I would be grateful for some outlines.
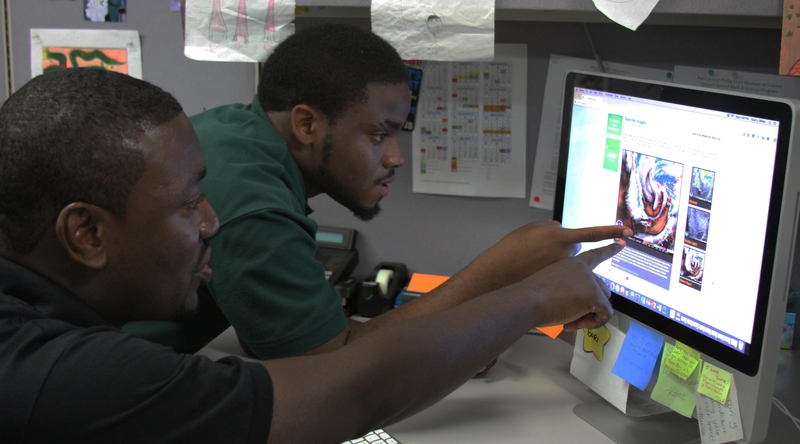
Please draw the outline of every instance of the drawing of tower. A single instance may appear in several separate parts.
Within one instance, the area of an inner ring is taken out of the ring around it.
[[[239,0],[237,23],[236,30],[233,39],[237,48],[239,48],[248,43],[247,13],[246,12],[246,0]]]
[[[269,0],[268,8],[267,13],[265,20],[264,35],[263,39],[264,45],[264,50],[267,52],[271,52],[277,39],[275,35],[274,12],[274,0]]]
[[[212,9],[211,21],[209,27],[209,39],[213,42],[219,42],[227,39],[227,28],[221,14],[220,7],[220,0],[214,0],[214,3]],[[214,36],[214,32],[222,33],[222,37],[220,40],[219,38],[215,39]]]

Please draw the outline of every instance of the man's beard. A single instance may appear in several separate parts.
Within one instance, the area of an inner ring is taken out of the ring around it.
[[[337,202],[350,210],[359,219],[364,222],[371,220],[381,212],[381,208],[378,202],[372,207],[366,207],[360,204],[356,198],[350,193],[332,173],[328,166],[329,161],[333,147],[330,134],[325,139],[322,149],[323,157],[322,164],[318,170],[319,180],[322,184],[324,188],[324,192]],[[390,174],[376,181],[376,185],[394,175],[394,170],[391,170]]]

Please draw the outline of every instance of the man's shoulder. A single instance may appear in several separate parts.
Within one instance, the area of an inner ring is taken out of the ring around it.
[[[52,318],[23,320],[13,331],[0,331],[4,338],[0,347],[0,377],[5,383],[0,385],[0,411],[8,412],[0,426],[0,434],[12,442],[21,442],[25,439],[51,437],[54,432],[64,436],[64,442],[74,442],[77,436],[113,437],[102,441],[115,442],[122,436],[140,436],[139,441],[147,441],[147,428],[141,426],[155,423],[161,416],[179,412],[181,403],[193,403],[215,398],[215,405],[227,404],[248,405],[246,401],[257,396],[271,400],[271,392],[263,390],[270,378],[262,367],[235,361],[217,364],[204,357],[176,353],[170,348],[161,346],[105,326],[80,327]],[[247,409],[220,408],[222,419],[208,420],[208,426],[189,418],[177,419],[175,423],[186,426],[186,435],[196,438],[210,432],[210,423],[217,427],[235,420],[231,413],[248,413]],[[115,418],[110,427],[96,427],[98,421]],[[63,411],[64,404],[73,407],[70,411]],[[146,411],[137,407],[149,405]],[[235,394],[238,386],[245,388]]]

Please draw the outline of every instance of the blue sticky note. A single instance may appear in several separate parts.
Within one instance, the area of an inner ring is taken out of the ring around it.
[[[654,368],[664,343],[664,337],[632,321],[617,359],[612,370],[613,373],[641,390],[645,390],[652,376]]]

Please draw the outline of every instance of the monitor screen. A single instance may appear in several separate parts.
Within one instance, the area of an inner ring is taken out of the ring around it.
[[[632,319],[663,334],[669,342],[679,341],[701,352],[703,359],[732,372],[739,395],[743,424],[744,442],[759,442],[766,433],[797,230],[800,201],[800,180],[788,172],[800,170],[800,160],[794,139],[796,101],[763,97],[599,74],[572,72],[566,76],[554,218],[569,228],[615,224],[629,226],[633,232],[622,251],[593,270],[613,292],[611,298],[620,326]]]

